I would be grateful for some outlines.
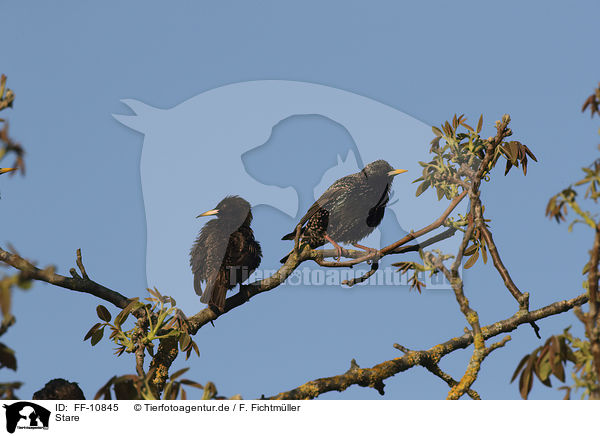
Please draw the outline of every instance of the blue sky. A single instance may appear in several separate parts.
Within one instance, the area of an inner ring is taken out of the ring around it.
[[[120,101],[129,97],[166,110],[212,88],[243,81],[272,79],[310,82],[349,91],[388,105],[428,125],[438,124],[457,113],[465,113],[472,122],[483,112],[487,127],[504,113],[511,113],[514,138],[531,147],[539,162],[530,164],[527,178],[515,171],[505,178],[500,169],[483,194],[496,241],[518,287],[530,293],[532,309],[581,293],[581,271],[592,241],[583,226],[570,232],[543,217],[547,198],[579,177],[579,168],[596,158],[597,122],[580,113],[581,104],[598,82],[596,19],[600,8],[593,2],[566,4],[508,2],[486,5],[476,2],[401,4],[397,2],[180,2],[176,6],[145,2],[63,2],[59,5],[23,1],[3,5],[1,70],[16,95],[14,109],[2,114],[11,121],[11,135],[26,146],[28,176],[1,180],[3,245],[10,241],[20,252],[42,265],[54,264],[63,275],[74,264],[76,248],[82,248],[87,271],[96,280],[129,296],[146,296],[146,221],[140,173],[143,136],[117,122],[111,115],[130,113]],[[245,398],[274,394],[313,379],[346,371],[352,358],[365,367],[396,356],[394,341],[413,349],[426,348],[461,333],[465,322],[452,295],[446,292],[409,292],[407,288],[299,289],[291,287],[263,294],[198,332],[201,356],[176,367],[191,366],[189,377],[200,382],[214,381],[222,395],[240,394]],[[81,338],[94,322],[97,299],[39,283],[30,292],[16,292],[14,306],[17,323],[2,340],[17,351],[18,373],[2,371],[2,380],[23,380],[26,384],[17,393],[25,399],[52,378],[61,377],[78,382],[89,399],[110,376],[133,372],[133,358],[113,358],[110,344],[105,341],[93,348]],[[505,399],[518,398],[517,386],[507,384],[519,357],[541,344],[527,325],[512,333],[513,341],[487,359],[475,387],[484,398]],[[468,296],[485,324],[512,315],[517,307],[490,265],[477,265],[465,275]],[[416,368],[388,380],[385,399],[443,399],[448,387],[422,369]],[[579,323],[571,313],[539,322],[544,337]],[[469,355],[468,349],[443,359],[441,367],[459,379]],[[343,393],[329,393],[322,398],[381,398],[374,390],[354,387]],[[534,385],[531,398],[562,398],[562,392]],[[215,206],[197,204],[198,213]]]

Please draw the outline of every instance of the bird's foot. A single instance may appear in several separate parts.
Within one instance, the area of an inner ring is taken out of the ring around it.
[[[331,243],[336,249],[337,253],[337,257],[335,261],[340,262],[342,255],[342,248],[339,244],[326,234],[324,235],[325,239]]]
[[[379,250],[369,247],[361,245],[361,244],[354,243],[353,246],[354,246],[367,252],[367,254],[373,254],[378,252]]]

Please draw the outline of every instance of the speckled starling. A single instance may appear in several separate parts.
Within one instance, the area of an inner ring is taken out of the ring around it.
[[[41,389],[33,394],[32,400],[85,400],[85,396],[77,383],[69,382],[64,379],[58,378],[50,381]]]
[[[201,230],[190,252],[190,263],[194,277],[194,288],[197,294],[201,296],[200,301],[221,312],[224,310],[227,290],[234,288],[237,284],[244,282],[260,264],[262,255],[260,244],[254,239],[254,235],[250,226],[252,219],[251,206],[247,201],[238,196],[227,196],[215,208],[200,215],[198,217],[215,215],[218,217],[207,222]],[[207,283],[203,292],[202,282]]]
[[[370,234],[382,221],[384,214],[385,208],[389,200],[389,193],[394,176],[407,171],[405,170],[394,170],[387,161],[377,160],[367,165],[360,172],[343,177],[334,182],[309,209],[299,223],[302,227],[301,234],[301,241],[309,244],[312,249],[323,245],[327,242],[331,242],[338,251],[338,261],[341,256],[341,248],[337,242],[350,243],[361,249],[372,250],[357,243]],[[295,230],[281,238],[285,240],[293,240],[295,236]],[[282,264],[287,260],[287,256],[281,259]]]

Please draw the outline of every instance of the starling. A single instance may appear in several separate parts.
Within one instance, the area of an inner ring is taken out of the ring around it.
[[[237,284],[244,282],[260,264],[262,255],[260,244],[254,239],[254,235],[250,226],[252,219],[251,206],[247,201],[238,196],[226,196],[215,208],[200,215],[198,217],[217,215],[216,219],[209,220],[201,230],[190,252],[190,263],[194,276],[194,288],[197,294],[201,296],[200,301],[221,312],[224,310],[227,290],[234,288]],[[203,293],[201,282],[207,282]]]
[[[32,400],[85,400],[85,396],[77,383],[69,382],[64,379],[58,378],[50,381],[41,389],[33,394]]]
[[[369,164],[360,172],[343,177],[332,184],[310,208],[298,224],[302,226],[301,233],[301,241],[309,244],[312,249],[324,245],[327,241],[334,245],[338,253],[337,259],[341,259],[341,248],[338,242],[350,243],[359,248],[366,250],[373,250],[357,243],[362,239],[369,235],[380,223],[383,219],[385,208],[389,200],[389,192],[394,176],[407,171],[405,170],[396,170],[387,162],[383,160],[378,160]],[[285,240],[293,240],[295,236],[295,230],[281,238]],[[284,264],[289,255],[280,260]]]

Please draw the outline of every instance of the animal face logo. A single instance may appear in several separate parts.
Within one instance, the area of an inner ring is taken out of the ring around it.
[[[158,109],[134,100],[122,100],[136,115],[113,115],[122,124],[144,134],[141,162],[141,179],[147,227],[146,273],[149,286],[158,288],[162,293],[176,297],[182,307],[198,307],[197,297],[191,292],[193,279],[189,266],[189,249],[203,223],[195,218],[199,213],[212,208],[227,195],[240,195],[253,206],[253,229],[263,248],[263,259],[260,269],[278,269],[280,257],[288,253],[291,247],[289,241],[281,241],[281,236],[289,232],[319,195],[338,178],[359,171],[370,162],[385,158],[394,168],[408,169],[407,173],[396,177],[382,224],[362,244],[377,248],[399,239],[411,230],[421,228],[439,217],[447,205],[428,193],[416,199],[416,184],[410,183],[421,175],[420,161],[428,161],[429,143],[433,135],[429,126],[392,107],[354,93],[312,83],[278,80],[265,80],[232,84],[207,91],[170,109]],[[459,241],[454,237],[435,247],[447,252],[455,252]]]
[[[17,428],[32,429],[40,428],[47,429],[49,428],[50,411],[34,403],[25,401],[21,401],[8,405],[4,405],[6,418],[6,428],[9,433],[14,433]]]

